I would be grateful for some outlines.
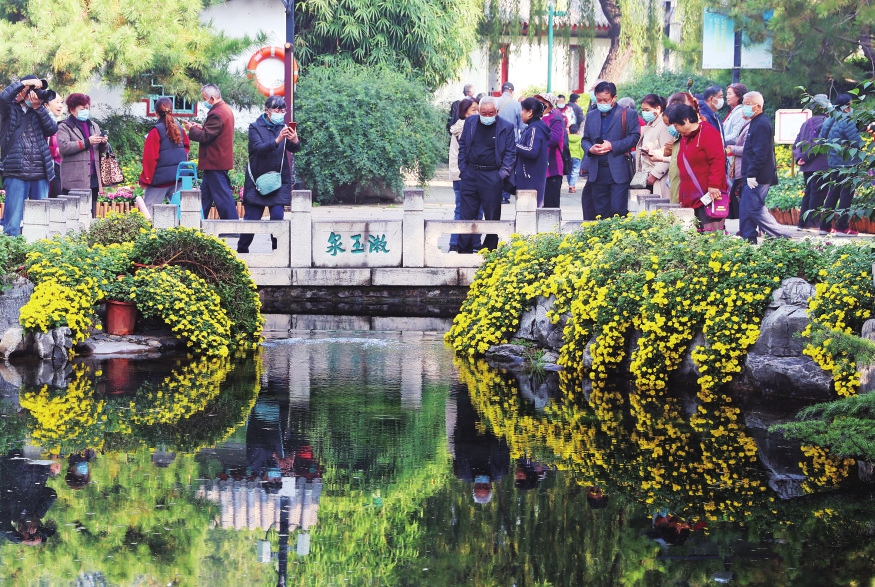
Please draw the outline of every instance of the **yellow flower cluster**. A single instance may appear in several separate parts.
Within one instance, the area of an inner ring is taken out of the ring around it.
[[[175,265],[161,268],[139,270],[135,277],[135,285],[131,291],[132,298],[145,316],[158,316],[171,327],[174,333],[184,338],[192,348],[207,355],[228,356],[228,343],[230,339],[229,320],[219,297],[209,284],[189,271]]]
[[[820,272],[821,282],[816,285],[816,294],[809,304],[808,313],[811,321],[802,334],[808,338],[816,326],[849,334],[858,334],[863,322],[872,317],[872,311],[875,306],[872,271],[872,252],[867,246],[859,247],[848,245],[840,248],[831,264]],[[804,350],[823,369],[832,374],[836,391],[841,397],[855,394],[860,382],[855,362],[845,351],[835,348],[830,338],[826,338],[819,346],[810,341]]]
[[[25,330],[33,332],[47,332],[54,328],[68,326],[71,330],[74,344],[80,342],[88,336],[92,323],[93,310],[91,297],[54,281],[43,281],[36,286],[30,299],[21,309],[19,319],[20,323]]]
[[[845,459],[832,455],[827,448],[812,446],[802,446],[802,452],[806,460],[798,464],[807,478],[802,487],[807,493],[815,493],[825,488],[834,488],[839,486],[841,482],[849,476],[852,466],[857,462],[853,459]]]

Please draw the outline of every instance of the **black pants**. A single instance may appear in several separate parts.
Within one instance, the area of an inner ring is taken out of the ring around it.
[[[806,212],[816,210],[823,207],[829,191],[829,186],[825,184],[829,179],[815,174],[820,172],[818,172],[803,172],[803,176],[805,185],[803,198],[800,208],[800,216],[798,224],[798,228],[808,228],[820,225],[820,214],[813,212],[806,215]]]
[[[595,209],[592,197],[592,190],[590,182],[588,180],[582,189],[581,194],[581,202],[583,217],[583,221],[594,221],[596,217]]]
[[[615,183],[608,166],[600,165],[596,181],[588,182],[587,186],[591,186],[592,199],[595,215],[604,219],[617,215],[622,216],[628,215],[629,182]]]
[[[547,177],[544,194],[544,208],[560,208],[560,197],[563,178],[562,174],[561,175]]]
[[[492,171],[481,171],[469,166],[461,176],[461,201],[460,220],[476,220],[482,208],[484,220],[501,220],[502,181],[498,170]],[[460,234],[458,241],[458,253],[463,254],[473,254],[474,234]],[[498,238],[497,234],[488,234],[483,241],[483,248],[491,250],[497,248]]]
[[[854,190],[853,186],[847,185],[831,185],[824,205],[825,210],[832,210],[836,209],[838,203],[838,209],[846,209],[850,207],[852,201]],[[831,220],[822,219],[820,229],[824,231],[828,231],[832,223],[837,231],[846,231],[849,227],[849,216],[845,213],[839,217],[835,217]],[[841,180],[841,175],[834,171],[830,176],[830,180],[835,182]]]
[[[260,220],[263,216],[265,208],[269,208],[270,220],[283,220],[284,216],[284,207],[280,205],[267,206],[244,203],[244,220]],[[244,253],[249,253],[249,248],[255,236],[251,233],[242,233],[238,239],[237,252]],[[272,248],[276,250],[276,237],[271,235]]]
[[[234,198],[231,192],[231,184],[228,170],[204,170],[201,188],[202,209],[204,218],[207,218],[211,207],[214,201],[216,206],[220,219],[239,219]]]

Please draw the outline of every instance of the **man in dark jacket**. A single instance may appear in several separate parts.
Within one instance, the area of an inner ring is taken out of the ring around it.
[[[629,186],[632,178],[629,161],[631,150],[637,145],[640,135],[640,127],[636,111],[616,106],[616,86],[610,82],[602,82],[595,88],[596,102],[596,109],[589,112],[586,116],[581,147],[587,156],[582,163],[588,172],[588,184],[591,188],[591,196],[594,213],[604,219],[615,215],[624,216],[628,214]]]
[[[511,123],[497,116],[496,100],[490,96],[481,100],[479,116],[470,116],[466,119],[459,141],[459,166],[461,182],[461,208],[460,215],[462,220],[476,220],[482,207],[485,220],[501,220],[501,203],[504,181],[514,175],[516,158],[516,130]],[[473,253],[473,234],[464,234],[458,238],[458,253]],[[483,247],[491,250],[497,248],[498,238],[496,234],[488,234],[484,240]]]
[[[768,117],[763,115],[763,96],[758,92],[749,92],[742,98],[743,117],[751,120],[747,137],[744,147],[740,181],[746,182],[742,189],[740,208],[740,236],[755,244],[757,240],[757,226],[763,233],[776,237],[788,238],[788,234],[765,207],[764,202],[770,187],[778,182],[774,148],[774,132]]]
[[[715,128],[719,130],[721,134],[721,139],[723,136],[723,126],[717,113],[725,105],[723,89],[719,86],[714,85],[706,89],[703,94],[704,99],[699,101],[701,115]]]
[[[198,166],[203,173],[201,187],[202,207],[205,218],[208,214],[214,201],[221,219],[239,219],[232,193],[229,172],[234,166],[233,142],[234,138],[234,116],[230,107],[222,100],[220,91],[215,84],[206,84],[201,93],[204,107],[209,110],[203,126],[186,120],[183,124],[190,138],[199,143]]]
[[[569,99],[569,106],[575,114],[576,123],[582,131],[584,125],[585,115],[582,109],[579,105],[578,102],[580,95],[576,93],[571,93]]]
[[[20,232],[25,199],[39,200],[48,198],[49,184],[55,178],[54,163],[49,150],[47,139],[57,132],[57,124],[34,90],[47,89],[44,81],[30,74],[5,88],[0,94],[0,117],[4,122],[0,146],[0,167],[3,175],[6,198],[3,219],[4,232],[10,236],[18,236]]]
[[[842,93],[835,98],[835,110],[824,122],[818,137],[831,146],[826,158],[831,172],[829,177],[830,189],[823,207],[828,210],[847,210],[852,203],[854,192],[853,184],[847,181],[841,170],[850,167],[855,167],[863,163],[859,154],[852,156],[846,149],[856,149],[861,153],[864,146],[861,135],[854,120],[849,116],[851,110],[852,94]],[[823,235],[830,234],[840,236],[857,236],[857,232],[849,227],[849,215],[843,214],[833,219],[822,218],[819,234]]]
[[[0,457],[0,535],[10,541],[27,545],[38,545],[54,534],[53,530],[43,525],[41,519],[47,514],[57,497],[55,490],[46,486],[47,478],[57,476],[61,469],[61,464],[57,462],[49,463],[32,461],[24,457],[20,451],[13,451],[7,455]]]
[[[803,174],[805,186],[797,229],[802,230],[817,226],[819,223],[816,212],[807,213],[821,208],[824,204],[829,190],[825,179],[814,173],[825,171],[828,167],[827,154],[823,153],[818,154],[811,151],[816,144],[821,129],[826,118],[825,114],[830,106],[827,96],[823,94],[817,94],[813,99],[811,106],[814,114],[801,127],[793,146],[793,157]]]

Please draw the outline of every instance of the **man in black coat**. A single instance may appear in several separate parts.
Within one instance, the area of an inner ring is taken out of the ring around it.
[[[763,113],[764,100],[760,92],[749,92],[742,98],[743,117],[751,120],[743,154],[740,181],[747,182],[743,186],[739,213],[740,217],[740,236],[755,244],[757,240],[757,226],[763,233],[776,237],[790,238],[788,234],[765,207],[765,199],[771,185],[778,183],[774,146],[774,132],[770,121]]]
[[[61,469],[61,463],[55,462],[50,464],[34,462],[24,457],[20,451],[14,451],[7,455],[0,457],[0,535],[13,542],[28,545],[38,545],[54,534],[53,530],[44,526],[41,520],[47,513],[57,497],[55,490],[46,486],[49,476],[57,476]]]
[[[461,208],[460,215],[462,220],[476,220],[482,207],[485,220],[500,220],[503,186],[514,176],[516,159],[516,130],[512,124],[497,116],[496,100],[487,96],[480,103],[480,115],[467,117],[459,141],[459,165],[461,184]],[[461,234],[458,243],[458,253],[473,253],[474,234]],[[497,234],[488,234],[484,240],[483,247],[491,250],[497,248],[498,240]]]

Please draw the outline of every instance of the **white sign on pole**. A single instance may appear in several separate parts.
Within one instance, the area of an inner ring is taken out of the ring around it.
[[[702,69],[734,69],[735,29],[734,19],[724,14],[705,9],[703,19],[703,40]],[[767,37],[763,43],[752,44],[747,34],[743,33],[742,37],[741,58],[740,69],[772,69],[772,39]],[[772,11],[766,11],[763,15],[764,20],[769,21],[772,17]]]
[[[775,114],[775,144],[794,144],[802,125],[806,123],[811,116],[811,110],[793,109],[778,109]]]

